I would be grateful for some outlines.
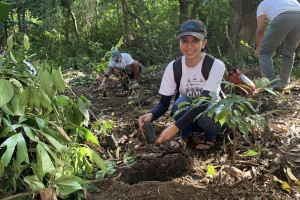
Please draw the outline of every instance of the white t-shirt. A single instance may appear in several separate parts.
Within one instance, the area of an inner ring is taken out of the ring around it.
[[[284,12],[289,11],[300,11],[300,3],[296,0],[263,0],[259,5],[257,9],[257,17],[261,16],[262,15],[266,15],[267,19],[271,22],[275,17]]]
[[[207,80],[205,80],[201,72],[205,53],[203,53],[203,57],[201,61],[194,67],[186,67],[185,56],[182,57],[182,75],[179,89],[180,95],[192,97],[196,97],[201,95],[201,90],[205,90],[217,93],[218,95],[221,90],[220,84],[222,80],[225,71],[225,67],[224,63],[217,59],[216,58],[213,64],[209,76]],[[169,63],[164,73],[159,91],[160,95],[170,96],[174,94],[176,90],[176,83],[174,77],[173,64],[174,60],[170,63]]]
[[[130,57],[132,56],[126,53],[121,53],[121,60],[120,62],[110,61],[109,63],[109,67],[114,67],[120,69],[125,69],[127,65],[129,65],[133,63],[134,61],[132,57]]]

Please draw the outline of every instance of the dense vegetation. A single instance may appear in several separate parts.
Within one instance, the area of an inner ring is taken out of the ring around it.
[[[0,111],[0,158],[0,196],[7,196],[29,190],[38,191],[53,185],[60,194],[66,196],[73,194],[80,200],[81,194],[75,192],[82,188],[85,183],[82,178],[88,178],[90,173],[95,172],[94,168],[101,173],[111,173],[97,151],[98,140],[91,132],[98,132],[105,133],[110,126],[110,122],[98,121],[91,125],[88,109],[90,101],[83,96],[76,99],[71,99],[63,94],[66,86],[63,80],[62,71],[68,69],[87,70],[101,73],[106,68],[109,57],[108,53],[113,46],[119,46],[122,51],[128,52],[146,66],[165,63],[179,56],[178,42],[176,36],[179,24],[186,19],[198,18],[204,21],[208,29],[208,51],[234,65],[256,65],[257,61],[252,56],[254,43],[255,23],[239,23],[238,19],[245,19],[246,14],[255,18],[255,11],[258,1],[247,0],[242,3],[234,0],[196,0],[192,1],[174,0],[140,0],[136,1],[116,0],[109,1],[105,0],[2,0],[0,4]],[[37,71],[30,71],[30,62]],[[299,50],[295,62],[299,62]],[[246,26],[248,32],[243,31]]]

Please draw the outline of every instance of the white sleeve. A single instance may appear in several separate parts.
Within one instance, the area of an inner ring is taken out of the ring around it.
[[[258,7],[257,10],[257,14],[256,12],[257,17],[262,16],[260,15],[265,15],[266,14],[263,7],[263,2],[261,2]]]
[[[218,59],[215,59],[215,60],[212,67],[207,80],[206,81],[204,85],[203,90],[218,92],[219,92],[220,88],[220,85],[222,81],[225,71],[225,64]]]
[[[176,83],[174,77],[173,64],[174,60],[173,62],[169,63],[167,67],[164,72],[164,75],[163,75],[160,87],[159,92],[161,95],[170,96],[174,94],[176,90]]]
[[[108,65],[110,67],[114,67],[115,66],[115,62],[114,61],[110,61]]]
[[[125,59],[126,63],[126,66],[132,64],[134,61],[135,60],[131,57],[132,56],[126,53],[122,53],[121,56],[122,54],[122,59]]]

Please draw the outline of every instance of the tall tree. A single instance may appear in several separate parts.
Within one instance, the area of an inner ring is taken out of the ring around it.
[[[185,21],[188,20],[188,1],[186,0],[179,0],[179,8],[180,12],[179,19],[179,24],[180,24]]]
[[[231,9],[228,27],[226,27],[226,35],[229,42],[228,57],[232,58],[236,56],[236,52],[246,52],[250,49],[244,46],[246,45],[241,44],[241,39],[250,45],[254,45],[255,43],[256,20],[256,11],[258,4],[259,0],[230,0],[230,5]]]

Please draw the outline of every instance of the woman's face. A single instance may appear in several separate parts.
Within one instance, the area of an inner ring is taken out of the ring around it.
[[[193,36],[188,35],[180,38],[180,49],[183,55],[184,54],[187,60],[188,59],[195,59],[200,57],[201,59],[201,51],[205,46],[207,41],[206,39],[202,40],[199,39]]]

